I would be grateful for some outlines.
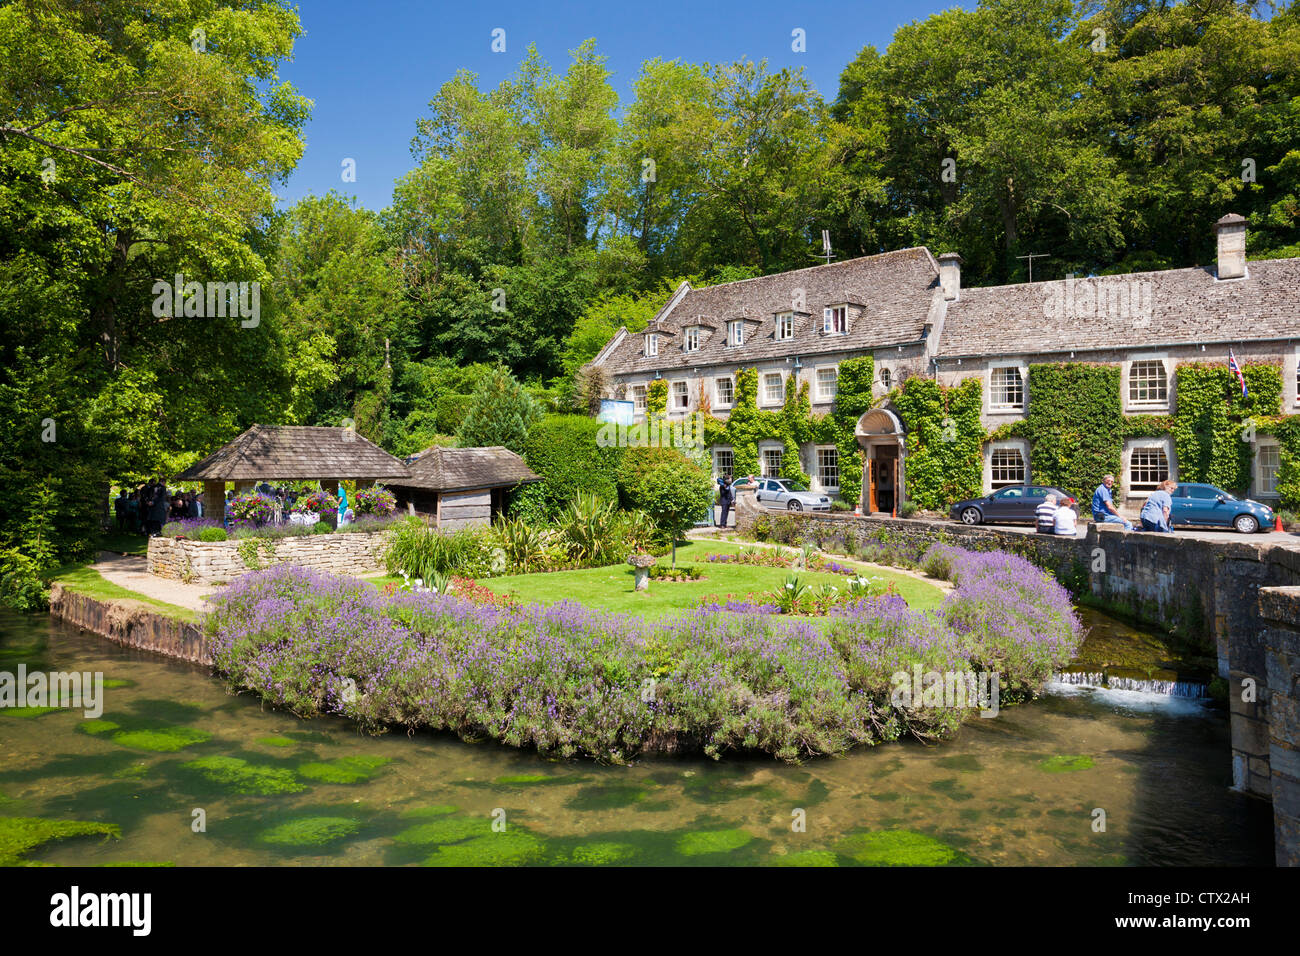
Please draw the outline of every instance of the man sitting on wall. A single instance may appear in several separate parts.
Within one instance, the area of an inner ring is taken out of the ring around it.
[[[1102,523],[1121,524],[1126,532],[1133,529],[1133,524],[1119,514],[1114,504],[1111,490],[1115,481],[1114,475],[1108,474],[1103,477],[1102,483],[1095,490],[1091,505],[1094,522]]]
[[[1056,495],[1049,493],[1035,510],[1037,534],[1055,534],[1057,503]]]

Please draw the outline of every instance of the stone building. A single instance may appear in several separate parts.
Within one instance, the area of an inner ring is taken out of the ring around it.
[[[731,408],[738,369],[757,369],[759,408],[779,408],[786,390],[807,381],[814,414],[832,409],[841,360],[870,354],[875,362],[875,407],[861,416],[856,433],[865,455],[862,509],[890,511],[906,497],[906,456],[903,425],[886,397],[907,376],[925,376],[947,386],[978,376],[984,396],[983,423],[989,431],[1024,417],[1032,401],[1027,372],[1033,364],[1075,361],[1119,366],[1124,415],[1172,414],[1177,406],[1174,372],[1181,362],[1226,362],[1230,348],[1241,365],[1272,364],[1283,371],[1282,413],[1300,413],[1300,258],[1245,262],[1245,219],[1229,214],[1215,224],[1219,248],[1214,266],[1002,286],[962,288],[960,255],[913,248],[700,289],[683,283],[642,333],[620,329],[592,362],[610,381],[609,397],[633,402],[637,421],[645,420],[648,383],[667,379],[669,420],[703,410],[725,420]],[[1120,483],[1128,499],[1143,498],[1163,477],[1179,478],[1172,435],[1126,441]],[[1023,439],[984,442],[984,490],[1033,480],[1031,448]],[[835,446],[802,446],[800,461],[816,490],[839,493],[839,461]],[[1263,435],[1254,439],[1254,468],[1250,491],[1255,497],[1276,497],[1277,443]],[[773,442],[758,453],[763,475],[780,474],[780,442]],[[730,473],[735,449],[712,447],[715,474]]]

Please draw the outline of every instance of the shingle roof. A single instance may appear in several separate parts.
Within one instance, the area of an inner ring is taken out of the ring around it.
[[[403,463],[363,437],[348,429],[332,427],[297,426],[264,426],[255,424],[230,442],[175,477],[179,481],[208,480],[305,479],[381,479],[406,477],[407,470]]]
[[[395,486],[420,488],[439,491],[454,491],[483,488],[508,487],[523,483],[539,481],[540,477],[531,471],[520,456],[501,446],[461,448],[433,446],[408,460],[409,476],[388,483]]]
[[[1300,337],[1300,258],[1248,262],[1246,278],[1219,281],[1213,268],[1193,268],[1005,286],[962,288],[958,299],[949,303],[937,354],[938,358],[1169,345],[1279,339]],[[1089,307],[1089,302],[1096,303],[1100,292],[1102,305]]]
[[[646,358],[642,333],[624,335],[620,341],[613,340],[594,362],[615,374],[785,358],[792,354],[808,355],[863,350],[921,340],[938,274],[937,264],[927,249],[917,247],[687,291],[676,304],[648,327],[676,337],[660,343],[659,355]],[[823,307],[844,304],[860,304],[866,309],[847,334],[828,335],[821,333]],[[791,310],[796,289],[803,289],[804,307],[796,317],[794,339],[776,340],[774,315]],[[699,350],[682,352],[677,336],[683,326],[697,324],[699,315],[719,328],[711,333],[702,332]],[[759,324],[747,326],[745,344],[734,347],[727,346],[726,321],[743,317]]]

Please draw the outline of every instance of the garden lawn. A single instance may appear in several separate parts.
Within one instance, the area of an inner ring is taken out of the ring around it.
[[[699,566],[707,580],[682,582],[651,581],[648,592],[635,592],[633,568],[625,564],[589,569],[485,578],[476,582],[501,594],[513,593],[524,603],[552,604],[566,599],[590,608],[621,613],[634,613],[651,619],[690,609],[702,597],[713,594],[724,600],[729,593],[740,599],[748,593],[768,592],[784,584],[790,572],[812,588],[829,583],[846,590],[848,576],[833,573],[709,562],[704,558],[710,553],[735,553],[741,549],[731,542],[696,541],[677,547],[677,565]],[[937,608],[945,593],[929,582],[890,569],[864,564],[845,558],[834,558],[838,563],[860,568],[865,577],[876,576],[893,585],[915,611]],[[671,565],[671,555],[665,555],[657,563]]]
[[[108,601],[128,599],[149,605],[165,616],[187,621],[196,621],[199,615],[193,610],[156,599],[126,588],[107,580],[97,571],[87,566],[72,565],[59,569],[52,579],[61,583],[68,591],[84,595],[88,597]]]

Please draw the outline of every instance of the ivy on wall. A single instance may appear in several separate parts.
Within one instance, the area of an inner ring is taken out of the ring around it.
[[[815,417],[811,412],[809,383],[803,382],[797,388],[788,388],[780,410],[760,410],[757,406],[758,371],[754,368],[740,369],[736,374],[733,406],[726,422],[706,415],[704,439],[707,445],[727,445],[733,449],[734,473],[739,476],[760,474],[759,442],[780,442],[782,446],[781,477],[811,484],[799,456],[800,446],[805,443],[834,444],[839,452],[841,497],[856,501],[860,494],[863,459],[854,432],[857,420],[871,405],[871,385],[874,374],[874,360],[869,356],[846,360],[840,364],[836,401],[832,413]]]
[[[666,415],[668,394],[668,382],[663,379],[656,379],[648,382],[646,400],[648,416],[661,416]]]
[[[1269,365],[1250,365],[1243,368],[1249,394],[1243,398],[1237,376],[1224,366],[1197,363],[1179,366],[1176,371],[1176,412],[1173,424],[1179,475],[1183,480],[1211,483],[1232,491],[1243,492],[1250,488],[1254,438],[1257,428],[1249,427],[1251,420],[1279,415],[1282,387],[1280,368]]]
[[[982,387],[979,378],[968,379],[953,387],[945,387],[932,380],[912,377],[890,395],[905,430],[905,488],[908,499],[922,509],[943,510],[954,501],[980,495],[983,483],[983,447],[985,432],[981,419]]]

